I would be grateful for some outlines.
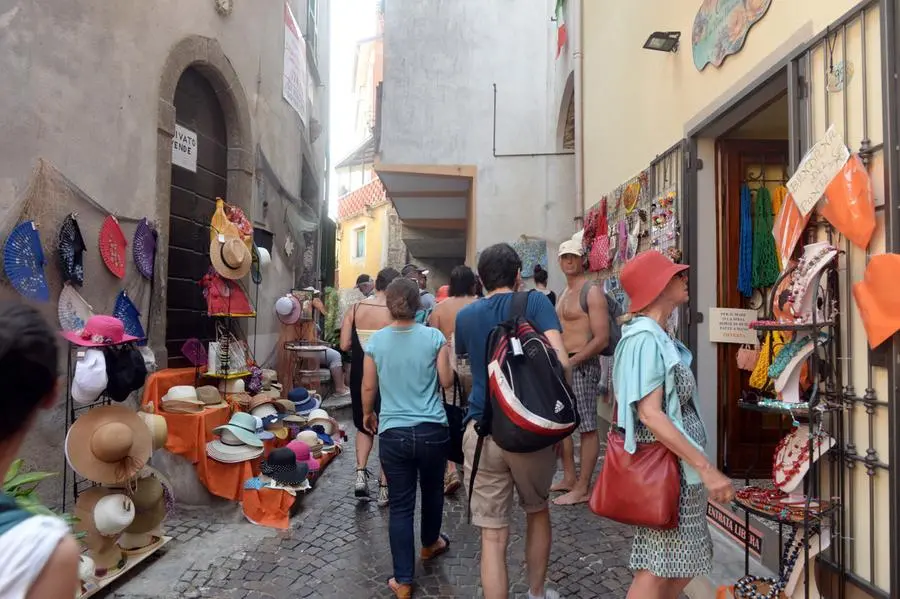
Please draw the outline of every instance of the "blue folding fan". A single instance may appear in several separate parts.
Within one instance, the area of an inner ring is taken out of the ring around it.
[[[119,319],[123,322],[126,334],[136,337],[141,341],[135,343],[140,346],[146,345],[146,336],[140,321],[140,312],[123,289],[117,296],[113,312],[113,316]]]
[[[14,228],[4,244],[4,254],[3,261],[5,274],[14,288],[22,295],[28,299],[45,302],[49,301],[49,290],[44,270],[46,262],[36,225],[33,221],[24,221]]]

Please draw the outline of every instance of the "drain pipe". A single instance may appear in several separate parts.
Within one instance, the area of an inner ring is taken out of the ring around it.
[[[572,61],[574,76],[574,84],[573,88],[574,102],[575,137],[575,208],[574,227],[575,231],[582,229],[585,208],[584,193],[584,180],[583,103],[583,86],[582,77],[583,73],[582,38],[582,14],[583,0],[570,0],[572,31],[571,41],[572,45]]]

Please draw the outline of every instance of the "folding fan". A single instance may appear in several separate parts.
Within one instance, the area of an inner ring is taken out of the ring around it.
[[[45,302],[49,301],[49,290],[44,270],[46,262],[36,225],[33,221],[24,221],[14,228],[5,242],[3,260],[5,273],[13,287],[22,295],[28,299]]]
[[[140,340],[136,344],[140,346],[146,345],[146,336],[140,321],[140,312],[123,289],[117,296],[112,315],[123,322],[126,334],[136,337]]]
[[[94,315],[92,308],[70,283],[66,283],[61,291],[58,304],[58,316],[60,324],[62,330],[75,332],[80,331],[84,328],[85,324],[90,317]]]
[[[181,349],[182,353],[194,367],[205,366],[208,362],[208,357],[206,349],[202,343],[196,338],[193,338],[186,340]]]

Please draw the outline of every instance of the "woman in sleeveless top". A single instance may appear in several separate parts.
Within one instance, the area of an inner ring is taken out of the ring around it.
[[[451,346],[450,357],[451,366],[454,372],[455,379],[460,381],[458,392],[456,384],[444,389],[445,396],[449,401],[455,394],[460,393],[465,396],[458,398],[459,403],[464,405],[467,401],[471,385],[470,377],[459,378],[456,367],[456,358],[454,344],[454,335],[457,315],[464,307],[477,300],[476,291],[476,275],[469,266],[461,265],[456,267],[451,271],[449,289],[449,297],[438,304],[430,316],[429,325],[439,329],[444,334],[445,338]],[[448,461],[444,481],[444,492],[448,495],[455,493],[459,488],[461,483],[455,462]]]
[[[359,498],[368,498],[370,495],[367,463],[374,444],[374,437],[366,431],[363,423],[362,394],[363,365],[365,356],[365,349],[369,339],[373,333],[391,324],[393,320],[387,307],[385,299],[385,291],[390,282],[401,275],[393,268],[386,268],[379,272],[376,278],[374,295],[355,304],[346,313],[341,329],[341,350],[351,352],[350,383],[351,406],[354,424],[357,430],[356,441],[357,473],[354,494]],[[387,484],[382,471],[379,487],[378,504],[383,507],[388,504]],[[375,411],[379,412],[380,396],[376,395]]]
[[[53,408],[57,394],[57,369],[58,359],[57,334],[37,311],[23,304],[4,302],[0,304],[0,379],[17,382],[10,385],[0,397],[0,412],[5,416],[0,422],[0,473],[7,473],[37,415],[39,410]],[[57,517],[37,516],[20,509],[13,498],[0,492],[0,596],[4,599],[72,599],[79,588],[79,548],[63,520]]]

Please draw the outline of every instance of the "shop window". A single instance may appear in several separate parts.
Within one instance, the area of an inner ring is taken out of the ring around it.
[[[365,257],[366,243],[366,227],[360,227],[355,229],[354,228],[352,239],[352,257],[355,259],[361,259]]]

